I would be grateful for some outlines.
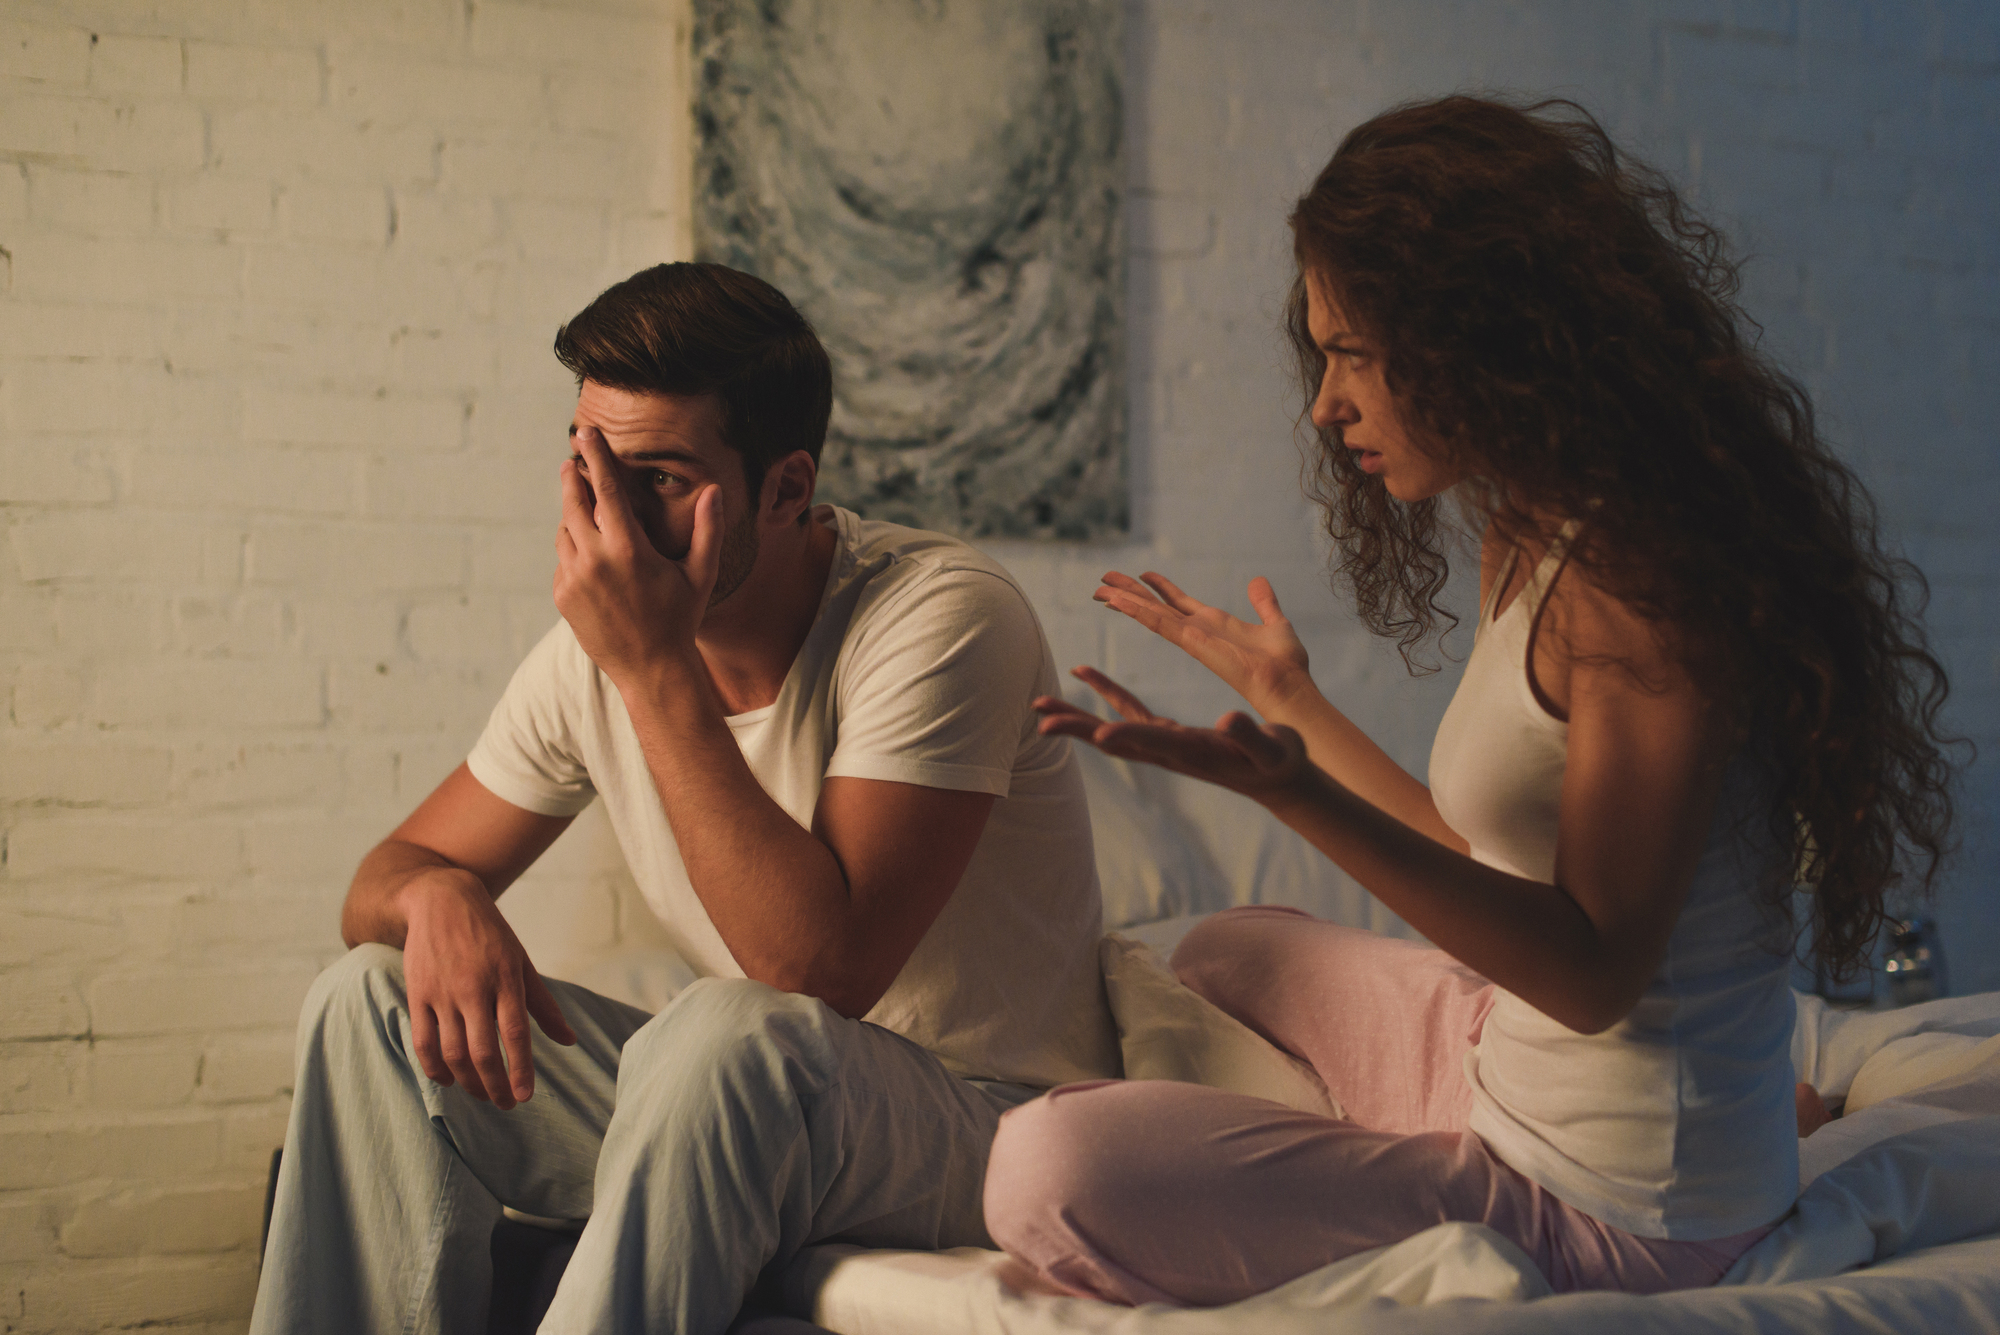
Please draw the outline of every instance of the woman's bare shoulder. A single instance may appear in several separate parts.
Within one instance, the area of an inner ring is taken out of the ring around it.
[[[1580,689],[1661,696],[1687,695],[1691,701],[1701,693],[1685,662],[1684,641],[1678,627],[1650,615],[1604,585],[1587,560],[1566,560],[1544,600],[1536,640],[1536,667],[1563,681],[1565,698]]]

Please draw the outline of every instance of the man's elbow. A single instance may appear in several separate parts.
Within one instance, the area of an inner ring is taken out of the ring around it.
[[[791,990],[815,997],[844,1018],[859,1020],[873,1009],[887,989],[886,985],[877,985],[867,980],[848,977],[829,977],[821,979],[809,979]]]
[[[340,917],[340,934],[346,948],[352,950],[363,942],[359,929],[358,918],[351,900],[343,905]]]
[[[746,976],[781,991],[817,998],[845,1019],[860,1019],[873,1009],[893,979],[878,980],[859,974],[851,965],[843,968],[837,961],[774,962],[758,969],[746,969]]]

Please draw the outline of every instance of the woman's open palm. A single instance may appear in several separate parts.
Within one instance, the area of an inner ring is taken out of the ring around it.
[[[1226,713],[1213,729],[1189,727],[1155,714],[1127,690],[1092,667],[1078,667],[1072,672],[1109,703],[1125,721],[1110,723],[1058,697],[1046,696],[1033,700],[1033,708],[1043,716],[1038,729],[1044,734],[1061,734],[1082,740],[1115,757],[1149,763],[1256,798],[1273,792],[1298,779],[1311,767],[1298,734],[1290,727],[1263,725],[1242,712]]]
[[[1259,620],[1250,623],[1191,597],[1163,575],[1146,571],[1139,581],[1116,571],[1106,574],[1093,598],[1128,616],[1189,653],[1262,712],[1269,713],[1271,705],[1286,698],[1310,679],[1308,654],[1280,606],[1268,580],[1260,575],[1249,583],[1248,596]]]

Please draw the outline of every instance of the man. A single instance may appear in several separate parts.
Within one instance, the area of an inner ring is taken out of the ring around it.
[[[1038,735],[1029,700],[1057,689],[1049,654],[1027,600],[1001,568],[960,542],[811,505],[832,390],[826,355],[803,318],[768,284],[716,265],[651,268],[608,290],[557,335],[557,355],[580,381],[557,540],[557,625],[521,665],[469,759],[361,864],[342,913],[350,953],[317,982],[302,1016],[297,1084],[254,1331],[484,1331],[490,1234],[502,1207],[587,1222],[543,1330],[722,1332],[764,1268],[823,1238],[919,1248],[987,1243],[979,1205],[986,1154],[999,1114],[1052,1084],[1113,1073],[1117,1057],[1094,960],[1099,921],[1086,806],[1066,742]],[[636,881],[701,979],[656,1017],[538,974],[493,902],[594,797],[605,801]]]

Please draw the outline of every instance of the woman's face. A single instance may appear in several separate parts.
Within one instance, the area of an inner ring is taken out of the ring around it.
[[[1306,276],[1308,331],[1325,358],[1325,372],[1311,410],[1311,421],[1321,431],[1337,430],[1340,444],[1353,453],[1363,472],[1380,475],[1389,494],[1408,503],[1438,495],[1459,480],[1451,470],[1419,447],[1404,425],[1400,410],[1387,387],[1380,353],[1339,310],[1321,277],[1309,271]]]

